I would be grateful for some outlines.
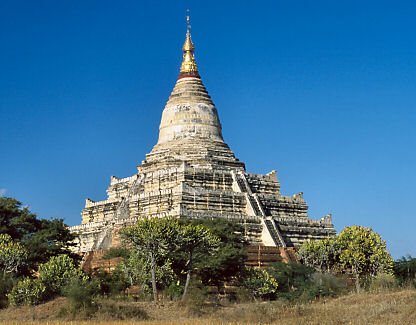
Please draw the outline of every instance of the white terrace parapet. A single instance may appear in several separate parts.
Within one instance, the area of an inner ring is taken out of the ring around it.
[[[119,178],[115,176],[111,176],[110,181],[110,185],[113,185],[126,182],[131,182],[136,180],[137,176],[137,174],[135,174],[135,175],[123,178]]]
[[[306,217],[277,217],[275,216],[272,218],[284,224],[289,222],[290,223],[294,223],[299,225],[302,224],[310,225],[314,226],[331,225],[332,225],[332,217],[328,217],[328,215],[319,220],[304,218]]]
[[[169,149],[160,149],[162,150],[153,151],[149,153],[146,154],[146,157],[150,157],[160,154],[164,153],[169,151]]]
[[[202,219],[217,218],[222,219],[224,218],[236,220],[243,222],[244,220],[249,221],[254,221],[254,219],[257,223],[260,219],[252,216],[247,216],[243,214],[239,213],[231,212],[224,213],[211,211],[203,212],[204,213],[194,211],[183,207],[182,212],[185,216],[189,218]]]
[[[77,232],[82,231],[91,230],[95,228],[100,228],[107,225],[107,222],[99,221],[101,222],[92,222],[84,224],[73,226],[68,227],[68,229],[72,232]]]
[[[116,203],[120,201],[119,199],[113,199],[115,198],[109,199],[108,199],[100,201],[94,201],[88,198],[87,197],[85,204],[85,208],[88,208],[103,205],[109,204]]]
[[[224,195],[239,197],[244,196],[244,192],[238,192],[227,190],[218,189],[212,190],[214,189],[196,188],[192,187],[186,184],[183,185],[183,190],[187,192],[187,193],[204,194],[211,194],[219,197]]]
[[[230,171],[228,170],[217,169],[205,168],[192,167],[188,167],[187,166],[186,171],[188,174],[193,173],[200,173],[219,174],[226,174],[226,175],[230,174]]]
[[[300,192],[296,194],[295,194],[292,196],[279,196],[278,199],[279,202],[285,202],[290,203],[294,201],[300,201],[304,202],[303,193],[304,192]]]
[[[146,177],[150,178],[155,177],[166,175],[179,172],[183,173],[183,169],[181,169],[177,167],[169,167],[171,168],[157,170],[152,172],[146,173]]]
[[[149,197],[162,196],[179,193],[183,192],[180,185],[177,186],[169,189],[163,189],[155,191],[144,192],[133,195],[128,199],[131,201],[136,201],[139,199],[147,198]]]
[[[260,179],[270,180],[270,178],[273,178],[273,180],[277,180],[276,176],[277,174],[278,173],[274,170],[272,170],[272,171],[266,174],[264,174],[250,173],[246,172],[247,177],[251,177],[255,178]]]

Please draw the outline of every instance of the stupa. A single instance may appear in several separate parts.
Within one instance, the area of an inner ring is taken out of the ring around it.
[[[137,168],[137,173],[132,176],[124,178],[111,177],[107,191],[108,199],[101,201],[86,200],[85,207],[82,211],[82,225],[72,226],[70,230],[79,234],[78,252],[88,252],[106,249],[118,244],[117,233],[120,228],[134,223],[141,218],[163,218],[167,217],[184,218],[226,218],[243,224],[244,234],[253,247],[276,247],[281,251],[291,247],[295,248],[308,239],[323,239],[336,233],[329,214],[318,220],[313,220],[308,217],[308,207],[301,192],[290,196],[281,195],[279,182],[275,171],[262,175],[247,172],[244,163],[238,160],[223,139],[222,128],[217,110],[202,81],[194,55],[195,49],[191,36],[191,30],[188,15],[186,36],[183,48],[183,58],[178,78],[162,114],[157,143]]]

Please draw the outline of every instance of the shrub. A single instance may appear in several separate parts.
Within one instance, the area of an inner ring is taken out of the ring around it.
[[[316,298],[329,297],[333,297],[337,296],[347,289],[347,283],[345,279],[341,278],[329,273],[325,273],[316,272],[312,276],[301,297],[304,300],[308,300]]]
[[[208,296],[208,289],[202,282],[195,279],[192,279],[189,287],[189,291],[185,298],[186,299],[182,299],[180,305],[184,306],[188,315],[193,316],[201,316],[204,312],[204,308],[207,304]]]
[[[97,281],[99,288],[99,293],[102,295],[118,295],[125,292],[126,289],[130,286],[130,282],[126,273],[122,270],[120,264],[117,268],[110,273],[105,271],[100,270],[93,274],[93,278]]]
[[[17,283],[8,296],[9,302],[13,305],[34,305],[47,300],[53,297],[57,294],[73,279],[81,279],[86,280],[86,278],[81,270],[75,267],[73,260],[68,255],[60,255],[51,258],[49,261],[39,266],[39,277],[36,279],[25,278]]]
[[[18,282],[7,296],[11,305],[17,306],[22,305],[34,305],[38,304],[44,300],[46,291],[46,286],[42,282],[37,279],[24,278],[24,279]]]
[[[73,278],[62,290],[63,295],[67,297],[70,303],[70,311],[74,319],[77,314],[90,316],[88,318],[97,310],[97,306],[95,302],[95,298],[99,292],[99,283],[96,281],[86,281],[85,279],[77,278]]]
[[[4,308],[8,306],[8,299],[7,295],[12,289],[15,281],[13,277],[9,274],[5,274],[2,276],[0,276],[0,308]]]
[[[176,300],[180,298],[182,296],[183,292],[183,287],[178,283],[172,282],[164,291],[165,296],[172,300]]]
[[[287,263],[279,262],[273,264],[268,270],[269,274],[275,278],[279,284],[279,297],[284,298],[290,300],[294,300],[298,299],[311,284],[311,278],[314,272],[314,269],[308,266],[298,263]]]
[[[240,286],[239,285],[236,289],[235,296],[235,301],[239,303],[245,303],[252,302],[254,298],[250,290],[244,287]],[[232,299],[229,300],[232,301]]]
[[[243,287],[251,291],[254,298],[269,299],[274,299],[277,297],[278,283],[276,279],[269,274],[266,270],[254,269],[247,269],[246,274],[244,278],[242,283]]]
[[[67,285],[72,279],[76,278],[80,278],[84,277],[82,270],[76,267],[73,260],[67,255],[60,255],[58,256],[51,257],[49,261],[39,266],[39,281],[43,283],[47,289],[49,295],[53,296],[54,295],[60,293],[61,289]]]
[[[21,268],[27,261],[28,256],[28,252],[26,248],[22,244],[18,242],[13,240],[11,236],[7,234],[0,234],[0,269],[3,274],[14,273],[18,273]]]
[[[376,276],[372,278],[369,284],[369,290],[375,292],[381,292],[387,290],[392,289],[397,287],[398,283],[394,275],[391,274],[381,273]]]

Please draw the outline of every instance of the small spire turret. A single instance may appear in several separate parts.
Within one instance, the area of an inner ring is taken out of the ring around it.
[[[179,78],[188,77],[199,77],[198,69],[194,55],[195,48],[191,38],[191,30],[189,10],[188,9],[186,19],[187,29],[185,41],[182,49],[183,51],[183,59],[180,70]]]

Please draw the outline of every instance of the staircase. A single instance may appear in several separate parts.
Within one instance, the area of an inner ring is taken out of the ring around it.
[[[256,216],[258,216],[262,218],[276,246],[285,248],[286,244],[280,232],[276,223],[272,218],[267,216],[257,195],[251,191],[249,184],[243,172],[232,172],[233,178],[237,184],[240,191],[246,195],[246,198]]]
[[[264,216],[264,214],[260,208],[259,204],[257,202],[253,197],[251,194],[250,196],[247,192],[246,197],[250,203],[250,204],[254,211],[257,216],[259,215]]]
[[[273,239],[277,247],[281,247],[285,248],[286,246],[286,244],[279,230],[278,229],[276,224],[274,220],[270,218],[264,220],[267,228]]]

